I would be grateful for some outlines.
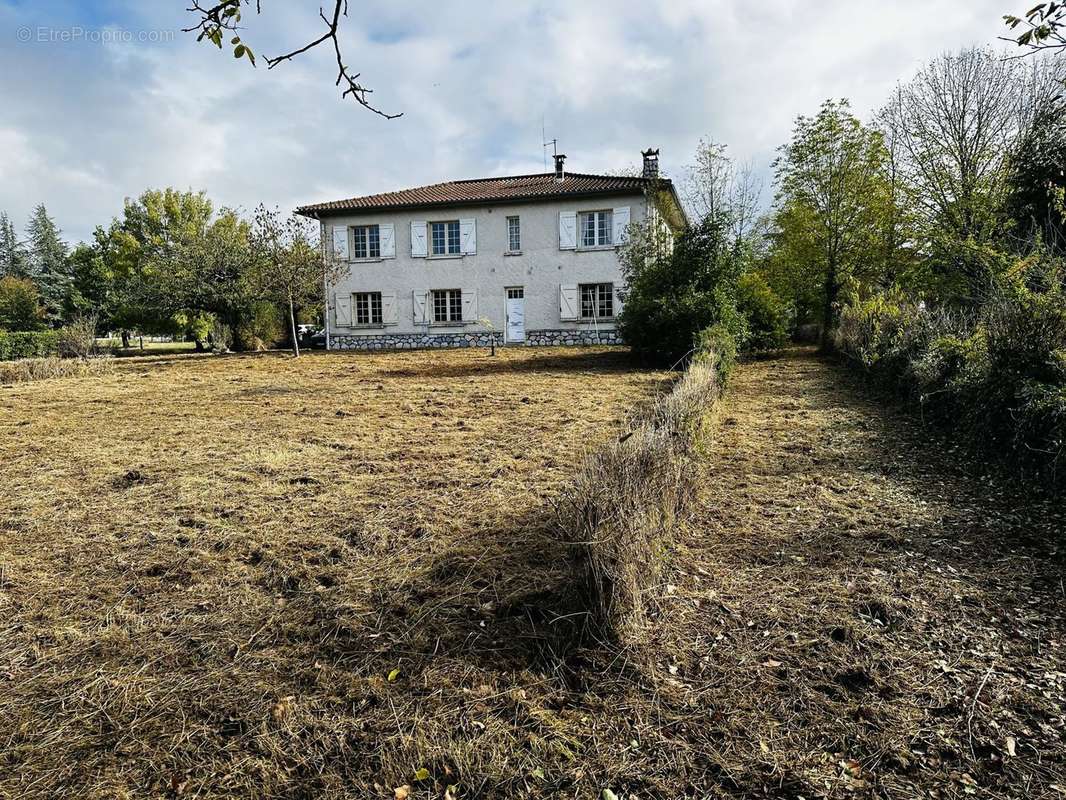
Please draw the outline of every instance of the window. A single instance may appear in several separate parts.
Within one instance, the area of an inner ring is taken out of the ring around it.
[[[354,246],[354,257],[358,259],[381,258],[380,241],[380,230],[378,225],[369,225],[367,226],[357,226],[353,228]]]
[[[461,253],[460,222],[456,220],[444,222],[434,222],[430,224],[431,229],[432,255],[456,255]]]
[[[458,322],[462,321],[462,294],[460,289],[449,289],[445,290],[432,290],[433,320],[437,323]]]
[[[581,319],[595,319],[610,318],[614,316],[613,290],[613,284],[609,283],[580,285]]]
[[[607,211],[583,212],[580,217],[581,243],[582,247],[610,246],[612,242],[612,211]]]
[[[518,216],[507,216],[508,238],[508,248],[509,252],[519,252],[521,248],[520,219]]]
[[[380,292],[355,293],[355,321],[357,325],[382,325],[382,296]]]

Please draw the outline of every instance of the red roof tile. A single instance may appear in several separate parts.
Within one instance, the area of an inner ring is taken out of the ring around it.
[[[298,208],[296,213],[316,217],[325,212],[358,212],[366,210],[386,210],[497,202],[533,201],[580,196],[611,195],[642,192],[650,182],[644,178],[568,173],[562,182],[556,181],[554,173],[453,181],[398,191],[308,205]],[[673,189],[668,180],[659,180],[665,188]]]

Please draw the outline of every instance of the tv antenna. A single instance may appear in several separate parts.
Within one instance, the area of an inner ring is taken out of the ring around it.
[[[544,171],[547,172],[547,158],[546,149],[550,144],[553,148],[553,157],[558,155],[557,143],[557,139],[553,138],[550,142],[546,140],[546,136],[543,115],[542,117],[542,151],[544,167]]]

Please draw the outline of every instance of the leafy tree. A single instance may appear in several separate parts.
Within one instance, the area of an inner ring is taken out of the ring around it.
[[[781,155],[775,163],[778,192],[778,237],[799,237],[814,260],[808,265],[811,279],[821,286],[820,298],[824,345],[833,325],[837,298],[845,278],[868,269],[867,258],[877,220],[888,202],[884,179],[885,149],[881,134],[865,126],[852,115],[847,100],[825,102],[816,117],[798,117],[795,124],[792,141],[781,149]]]
[[[40,304],[40,298],[36,286],[28,279],[8,275],[0,278],[0,330],[21,331],[31,331],[43,327],[44,319],[44,311]]]
[[[66,317],[96,318],[101,329],[106,330],[111,326],[112,301],[114,278],[104,256],[104,249],[101,242],[107,235],[99,226],[94,233],[94,241],[90,243],[79,243],[67,258],[72,282],[67,301]]]
[[[1024,238],[1029,239],[1037,237],[1057,251],[1066,253],[1066,108],[1061,100],[1047,100],[1036,111],[1029,126],[1022,134],[1018,145],[1012,149],[1007,204],[1008,213]]]
[[[11,221],[6,212],[0,212],[0,277],[9,275],[19,277],[25,277],[25,254]]]
[[[35,207],[27,228],[27,261],[26,274],[36,285],[40,292],[47,320],[57,324],[61,319],[71,281],[67,263],[67,245],[60,239],[61,233],[49,215],[44,205],[40,204]]]
[[[790,318],[790,310],[787,305],[773,290],[764,276],[757,272],[750,272],[740,276],[737,287],[737,301],[738,309],[745,319],[748,329],[747,349],[753,351],[763,351],[774,350],[784,346],[788,337]]]
[[[744,320],[737,310],[735,298],[736,283],[741,271],[741,263],[733,247],[727,221],[709,216],[682,234],[674,243],[670,235],[648,223],[635,227],[622,254],[622,265],[628,289],[619,321],[620,332],[638,355],[649,362],[671,366],[689,357],[699,333],[712,325],[721,324],[741,343],[747,334]]]
[[[291,341],[294,358],[300,355],[296,325],[297,311],[303,305],[314,302],[322,293],[324,279],[335,283],[339,269],[335,264],[324,259],[316,225],[309,220],[294,215],[284,216],[276,208],[272,210],[260,205],[256,211],[251,235],[252,245],[257,257],[259,285],[267,296],[287,306]]]

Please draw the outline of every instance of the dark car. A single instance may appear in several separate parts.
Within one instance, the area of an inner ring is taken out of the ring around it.
[[[301,340],[308,346],[313,349],[326,349],[326,335],[324,330],[317,330],[305,336],[301,334]]]

